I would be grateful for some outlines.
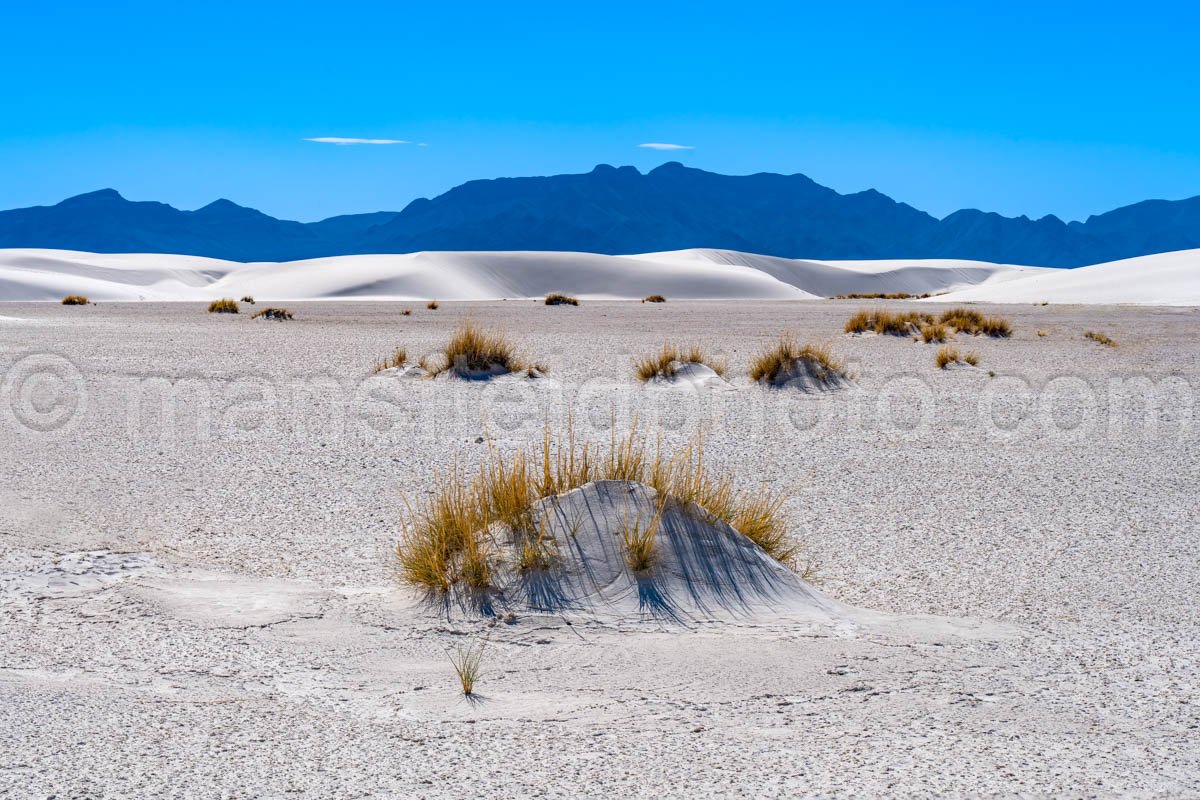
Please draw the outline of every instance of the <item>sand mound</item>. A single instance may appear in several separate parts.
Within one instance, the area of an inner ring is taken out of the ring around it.
[[[664,374],[654,375],[647,383],[652,386],[659,387],[690,388],[722,387],[728,385],[727,381],[717,372],[706,364],[688,361],[686,362],[672,361]]]
[[[496,613],[507,611],[576,614],[600,620],[663,620],[675,622],[744,617],[763,612],[829,620],[843,615],[842,607],[818,591],[730,526],[712,518],[698,506],[669,504],[662,514],[656,538],[657,554],[650,570],[636,574],[628,567],[622,534],[628,523],[649,524],[656,514],[656,491],[642,484],[628,481],[596,481],[564,494],[539,500],[535,508],[536,524],[552,542],[548,568],[523,573],[514,569],[501,576],[496,591],[487,599],[485,611]],[[478,598],[465,605],[477,607]]]
[[[770,380],[763,383],[774,388],[795,389],[808,393],[828,392],[851,387],[854,383],[845,373],[837,369],[825,366],[810,358],[799,358],[791,361],[789,366],[782,369]]]

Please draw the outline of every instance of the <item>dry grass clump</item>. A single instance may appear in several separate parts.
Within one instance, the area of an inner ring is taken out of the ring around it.
[[[401,347],[397,347],[392,354],[381,359],[374,364],[373,369],[373,374],[377,374],[388,369],[403,367],[407,362],[407,351]]]
[[[497,367],[513,372],[541,367],[541,365],[527,365],[517,357],[514,344],[501,332],[485,330],[472,321],[466,320],[458,325],[438,360],[422,359],[421,366],[431,377],[449,369],[461,376],[485,372]]]
[[[642,571],[651,567],[660,514],[669,502],[725,522],[758,544],[769,555],[784,564],[792,564],[799,548],[787,533],[781,509],[785,498],[764,489],[747,493],[736,489],[732,474],[714,475],[704,465],[703,440],[699,438],[674,454],[665,453],[660,443],[651,451],[635,428],[620,438],[614,433],[607,456],[597,453],[590,443],[577,444],[570,424],[565,438],[554,439],[547,430],[541,446],[504,457],[492,450],[472,478],[457,467],[438,477],[436,490],[415,510],[410,507],[410,520],[396,548],[400,579],[409,584],[440,595],[456,587],[478,591],[492,587],[497,570],[507,563],[522,571],[548,568],[556,558],[552,537],[536,525],[533,507],[539,499],[573,490],[593,481],[607,479],[640,482],[658,491],[657,514],[646,528],[639,521],[627,526],[623,536],[631,570]],[[507,535],[510,556],[501,544]]]
[[[1040,329],[1036,331],[1036,335],[1040,338],[1046,337],[1048,334],[1046,330],[1045,330]]]
[[[935,321],[930,314],[918,312],[892,312],[885,309],[859,310],[848,320],[844,328],[845,333],[859,333],[872,332],[883,335],[905,336],[918,332],[921,326],[931,324]]]
[[[945,342],[949,334],[947,326],[941,323],[933,323],[921,326],[920,332],[923,342],[927,343],[938,343]]]
[[[952,363],[960,362],[968,364],[972,366],[977,366],[979,362],[979,355],[974,351],[969,351],[964,355],[960,354],[959,348],[949,345],[945,345],[938,349],[935,359],[937,366],[941,369],[945,369]]]
[[[660,506],[648,525],[642,526],[640,518],[631,522],[627,518],[623,523],[622,542],[628,567],[634,574],[646,573],[653,567],[658,553],[656,542],[663,507]]]
[[[405,308],[400,312],[402,316],[411,316],[412,312],[413,311],[409,308]]]
[[[255,301],[253,297],[249,295],[241,297],[241,302],[254,305]]]
[[[427,310],[436,310],[440,307],[438,301],[434,300],[430,300],[426,305]]]
[[[1116,348],[1118,345],[1116,341],[1105,334],[1097,331],[1088,331],[1084,333],[1084,337],[1107,347]]]
[[[707,366],[723,378],[727,370],[727,361],[723,358],[714,358],[707,356],[698,346],[683,347],[668,343],[663,345],[658,353],[640,358],[635,363],[635,371],[638,379],[644,382],[656,377],[670,378],[676,373],[678,365],[693,363]]]
[[[87,305],[90,301],[86,296],[74,294],[63,296],[61,303],[63,305]]]
[[[259,311],[252,316],[252,319],[262,318],[266,319],[284,321],[293,319],[293,315],[288,309],[269,307]]]
[[[465,647],[459,646],[449,656],[464,695],[468,697],[474,696],[474,686],[481,673],[484,650],[486,645],[486,641],[474,641]]]
[[[208,313],[228,313],[235,314],[239,313],[239,308],[237,302],[232,299],[226,298],[214,300],[208,305]]]
[[[1012,332],[1011,327],[1007,320],[999,316],[988,317],[977,310],[961,307],[955,307],[947,310],[940,315],[939,322],[953,328],[957,331],[973,335],[985,335],[998,338],[1008,338]]]
[[[898,300],[913,299],[925,299],[935,296],[931,293],[913,294],[902,292],[894,293],[854,293],[834,295],[831,299],[841,300],[852,299],[856,300],[869,299]]]
[[[644,303],[666,303],[666,298],[659,294],[653,294],[644,298],[641,302]]]
[[[579,306],[579,301],[575,297],[560,293],[552,293],[545,296],[544,305],[564,305]]]
[[[751,363],[749,374],[752,380],[774,382],[781,373],[791,369],[797,361],[804,361],[821,383],[826,384],[834,383],[838,378],[845,378],[844,366],[832,353],[828,345],[822,344],[806,344],[801,346],[791,334],[784,334],[774,346],[754,359]]]

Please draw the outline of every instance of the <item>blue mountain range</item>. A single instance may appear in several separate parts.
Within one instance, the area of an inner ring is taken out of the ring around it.
[[[339,216],[311,223],[281,220],[223,199],[189,212],[159,202],[129,201],[110,188],[73,197],[55,205],[0,211],[0,247],[73,249],[96,252],[156,252],[198,255],[240,261],[277,261],[361,253],[399,253],[426,250],[561,250],[619,254],[706,247],[738,250],[785,257],[823,259],[952,258],[1046,266],[1071,267],[1160,252],[1200,247],[1200,196],[1178,201],[1150,200],[1070,223],[1049,215],[1036,220],[963,209],[940,219],[873,190],[843,195],[800,174],[719,175],[671,162],[643,174],[633,167],[598,166],[588,173],[469,181],[432,199],[416,199],[401,211]]]

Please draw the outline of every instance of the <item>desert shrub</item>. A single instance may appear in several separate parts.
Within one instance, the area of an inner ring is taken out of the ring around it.
[[[574,297],[560,293],[552,293],[545,296],[544,305],[564,305],[579,306],[579,301]]]
[[[293,319],[293,315],[288,309],[269,307],[259,311],[252,316],[252,319],[264,318],[264,319],[284,321]]]
[[[960,332],[975,335],[984,335],[1000,338],[1006,338],[1012,335],[1011,327],[1007,320],[999,316],[986,316],[977,310],[961,307],[956,307],[944,311],[939,318],[940,323],[951,327]]]
[[[1097,331],[1088,331],[1084,333],[1084,337],[1105,346],[1113,348],[1118,346],[1116,341],[1105,334]]]
[[[255,301],[253,297],[249,295],[241,297],[241,302],[254,305]]]
[[[75,294],[71,294],[63,297],[61,303],[64,305],[85,305],[89,304],[89,300],[86,296]]]
[[[727,369],[727,361],[722,358],[708,357],[698,346],[683,347],[668,343],[663,345],[658,353],[640,358],[635,363],[635,371],[639,380],[644,382],[656,377],[672,377],[676,372],[675,364],[695,363],[707,366],[720,376],[725,376]]]
[[[437,310],[440,305],[437,300],[430,300],[426,305],[427,310]]]
[[[871,299],[894,300],[919,299],[926,299],[936,295],[930,293],[914,294],[903,292],[896,292],[894,293],[854,293],[834,295],[831,299],[843,300],[852,299],[856,300]]]
[[[226,298],[222,299],[214,300],[208,305],[208,313],[226,313],[235,314],[239,313],[239,308],[237,302],[232,299]]]
[[[977,366],[979,361],[979,355],[974,351],[968,351],[965,355],[961,354],[957,347],[949,345],[943,345],[938,351],[935,358],[936,364],[940,369],[944,369],[948,366],[953,363],[959,362],[968,364],[972,366]]]
[[[436,488],[418,507],[409,509],[409,519],[396,549],[401,581],[436,594],[444,594],[456,586],[475,591],[489,588],[502,556],[496,543],[505,530],[514,541],[514,563],[521,569],[539,569],[553,558],[553,547],[535,527],[533,505],[541,498],[573,490],[598,479],[625,480],[646,484],[657,491],[659,515],[646,527],[626,525],[627,550],[638,556],[629,565],[651,563],[658,518],[668,502],[698,510],[735,528],[780,562],[791,566],[799,549],[788,533],[781,509],[786,497],[762,489],[752,492],[736,490],[732,474],[713,474],[704,464],[703,439],[698,438],[677,452],[666,452],[660,442],[652,451],[635,428],[621,437],[614,433],[606,456],[587,442],[578,444],[569,423],[566,436],[555,439],[546,431],[540,448],[531,448],[505,458],[491,449],[477,472],[469,478],[459,467],[435,476]]]
[[[431,377],[449,369],[460,375],[484,372],[496,367],[512,372],[526,370],[530,367],[517,357],[515,346],[502,332],[485,330],[468,319],[458,325],[437,362],[430,359],[423,360],[421,365]]]
[[[947,326],[940,323],[922,325],[920,330],[922,339],[925,343],[940,343],[946,341],[948,334]]]
[[[797,361],[804,362],[821,383],[830,385],[846,377],[844,366],[832,353],[828,345],[822,344],[806,344],[801,346],[791,334],[784,334],[775,345],[755,358],[751,363],[749,374],[752,380],[774,382],[781,373],[793,368]]]
[[[871,310],[861,310],[852,315],[844,327],[845,333],[858,333],[873,332],[877,334],[903,336],[910,335],[918,331],[922,325],[932,324],[934,320],[930,314],[919,312],[892,312],[885,309],[875,309]]]
[[[401,347],[397,347],[392,353],[376,362],[373,367],[373,373],[376,374],[385,370],[404,366],[407,362],[407,351]]]
[[[642,303],[666,303],[666,298],[659,294],[653,294],[643,298]]]
[[[412,312],[412,310],[408,308],[405,308],[400,312],[402,316],[411,316]]]

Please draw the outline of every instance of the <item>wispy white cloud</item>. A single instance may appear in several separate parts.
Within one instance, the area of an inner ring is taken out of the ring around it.
[[[411,144],[408,140],[381,139],[356,138],[338,137],[315,137],[304,139],[306,141],[339,145],[382,145]]]
[[[694,146],[685,145],[670,143],[641,143],[637,147],[664,151],[685,150],[694,150]]]

